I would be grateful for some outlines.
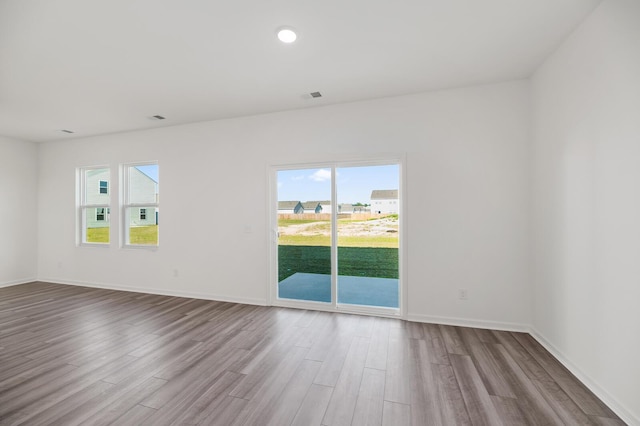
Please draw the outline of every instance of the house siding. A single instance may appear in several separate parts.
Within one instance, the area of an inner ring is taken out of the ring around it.
[[[92,205],[110,205],[111,186],[109,169],[104,168],[102,169],[90,169],[85,171],[85,204]],[[97,208],[90,207],[85,209],[86,219],[86,224],[87,228],[100,228],[109,226],[109,219],[110,213],[106,207],[104,209],[104,220],[98,220]],[[107,193],[100,193],[100,181],[107,182]]]
[[[397,190],[373,190],[371,196],[371,212],[375,214],[395,214],[399,213],[399,198]]]

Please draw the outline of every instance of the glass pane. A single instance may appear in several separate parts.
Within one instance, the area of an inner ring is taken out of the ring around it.
[[[85,219],[84,221],[85,227],[83,231],[83,241],[86,243],[109,243],[110,221],[110,213],[108,208],[101,207],[99,208],[85,208],[83,214]]]
[[[108,188],[110,180],[110,172],[109,168],[101,168],[97,169],[88,169],[84,171],[85,194],[84,195],[85,199],[84,204],[109,204],[109,199]]]
[[[336,170],[337,181],[338,217],[338,258],[337,303],[395,308],[399,308],[398,267],[399,229],[399,165],[394,165],[341,168]]]
[[[129,166],[129,204],[159,203],[158,166],[156,163],[151,165],[145,165]]]
[[[159,208],[152,206],[147,206],[143,207],[132,207],[127,209],[127,218],[129,225],[129,234],[128,243],[136,245],[158,245],[158,234]]]
[[[324,302],[331,303],[331,201],[331,169],[302,169],[277,172],[278,191],[278,298]]]

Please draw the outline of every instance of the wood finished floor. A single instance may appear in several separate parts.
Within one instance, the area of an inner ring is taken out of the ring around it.
[[[0,424],[54,425],[167,425],[171,424],[238,425],[490,425],[624,425],[620,419],[527,334],[407,322],[391,319],[236,304],[40,283],[33,283],[0,289]]]

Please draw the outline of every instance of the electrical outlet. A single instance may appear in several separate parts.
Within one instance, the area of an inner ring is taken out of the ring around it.
[[[468,298],[468,293],[467,289],[459,289],[458,292],[458,298],[461,300],[467,300]]]

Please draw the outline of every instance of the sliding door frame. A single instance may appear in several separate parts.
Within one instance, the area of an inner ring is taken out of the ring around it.
[[[324,311],[371,315],[406,319],[407,313],[407,249],[407,220],[406,161],[406,154],[390,154],[372,157],[356,157],[348,159],[274,164],[267,165],[268,180],[268,222],[267,226],[268,236],[267,240],[269,257],[269,277],[267,281],[267,305],[285,307]],[[399,309],[394,308],[341,304],[337,300],[337,239],[337,192],[336,169],[351,167],[382,166],[385,165],[399,165],[399,200],[400,204],[399,221],[398,273]],[[331,223],[331,303],[301,300],[283,299],[278,299],[278,216],[277,212],[278,198],[277,176],[279,171],[305,169],[331,168],[331,201],[333,205]]]

